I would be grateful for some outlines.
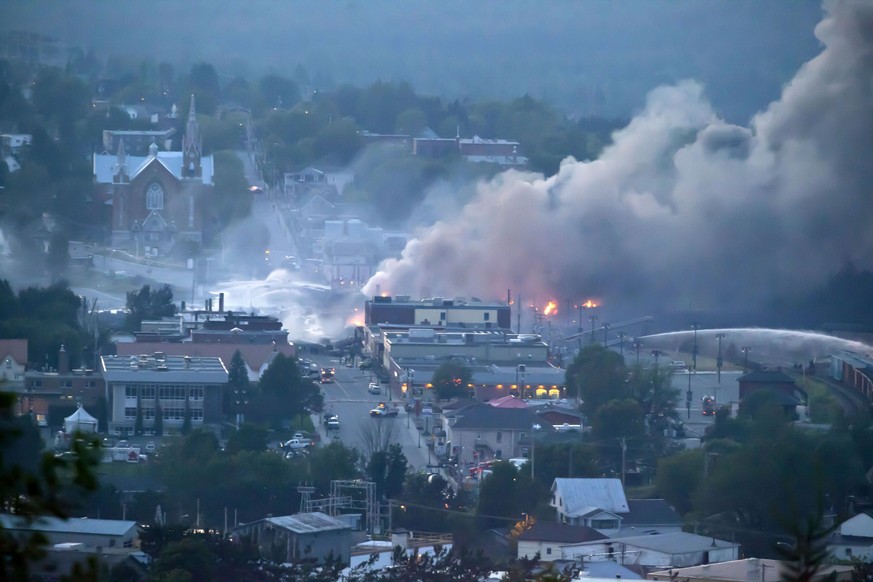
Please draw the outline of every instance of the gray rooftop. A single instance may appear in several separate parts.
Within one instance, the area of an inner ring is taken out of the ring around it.
[[[96,182],[109,184],[113,183],[114,167],[117,162],[117,154],[111,153],[94,155],[93,162],[93,172]],[[161,164],[176,178],[181,179],[182,173],[182,161],[183,151],[159,151],[157,155],[157,162]],[[154,159],[149,156],[139,156],[127,155],[125,161],[128,175],[132,179],[140,173]],[[212,184],[213,178],[213,156],[204,154],[201,158],[201,165],[202,183],[207,184]]]
[[[575,517],[590,512],[593,507],[617,514],[624,515],[629,512],[629,506],[620,479],[596,478],[556,478],[551,489],[559,494],[563,501],[563,511],[566,515]]]
[[[228,380],[228,373],[221,359],[217,357],[194,357],[152,354],[136,356],[101,356],[102,373],[107,382],[144,382],[214,384],[225,384]]]
[[[706,536],[702,536],[686,532],[671,533],[651,535],[643,535],[620,538],[613,538],[615,542],[668,554],[680,554],[718,549],[738,547],[739,544]]]
[[[266,521],[278,527],[284,528],[299,534],[346,529],[350,529],[349,525],[340,520],[320,512],[314,512],[312,513],[300,513],[292,515],[266,518]]]
[[[0,525],[5,530],[38,531],[46,533],[69,533],[89,535],[114,536],[123,536],[138,525],[133,521],[96,519],[84,518],[72,518],[65,520],[53,517],[41,517],[31,523],[18,515],[0,514]]]

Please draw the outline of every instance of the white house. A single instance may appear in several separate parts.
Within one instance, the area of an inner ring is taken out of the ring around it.
[[[589,527],[575,526],[546,522],[538,522],[517,537],[517,555],[518,559],[532,558],[539,553],[541,561],[554,561],[562,558],[561,546],[569,544],[607,539],[604,535]]]
[[[629,507],[620,479],[556,478],[552,486],[552,497],[550,505],[556,509],[557,521],[565,524],[587,526],[609,536],[619,532],[621,524],[621,514],[629,513]]]
[[[611,560],[623,565],[632,564],[652,568],[684,567],[721,562],[738,559],[740,544],[684,532],[666,534],[648,535],[570,544],[562,546],[562,559],[587,562],[601,560]]]
[[[844,521],[833,535],[828,544],[828,551],[835,559],[844,560],[868,560],[873,559],[873,516],[866,512],[862,512]]]

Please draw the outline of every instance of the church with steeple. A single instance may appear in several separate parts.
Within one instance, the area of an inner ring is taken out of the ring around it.
[[[212,207],[214,166],[212,155],[203,155],[202,141],[196,116],[195,99],[192,95],[181,151],[163,151],[153,142],[147,156],[133,156],[126,152],[123,138],[119,140],[115,152],[104,152],[94,155],[93,173],[96,198],[109,208],[106,218],[109,234],[108,241],[112,248],[127,250],[139,256],[161,256],[171,253],[177,245],[188,242],[200,244],[209,238],[207,210]]]

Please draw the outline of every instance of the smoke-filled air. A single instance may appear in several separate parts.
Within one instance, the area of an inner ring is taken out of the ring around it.
[[[537,297],[608,297],[611,304],[703,309],[761,306],[777,297],[788,299],[819,285],[849,261],[861,268],[873,268],[873,230],[867,227],[873,204],[869,191],[873,175],[873,3],[849,0],[826,3],[827,15],[814,31],[824,47],[819,55],[801,67],[778,99],[744,126],[725,123],[706,98],[706,88],[692,80],[652,90],[644,107],[595,161],[567,159],[552,177],[510,171],[479,185],[476,196],[463,210],[417,232],[398,260],[388,260],[366,286],[365,293],[501,297],[509,287]]]

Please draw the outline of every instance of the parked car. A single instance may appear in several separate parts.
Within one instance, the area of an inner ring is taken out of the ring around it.
[[[379,384],[374,382],[370,382],[368,388],[368,392],[371,394],[379,394],[381,393],[381,389]]]
[[[145,446],[145,451],[148,453],[154,453],[156,450],[156,446],[154,442],[153,441],[149,441]]]
[[[338,416],[334,415],[326,421],[326,430],[340,430],[340,421]]]
[[[370,416],[379,417],[393,417],[398,416],[398,410],[395,408],[381,407],[377,407],[370,410]]]
[[[130,443],[126,440],[122,439],[117,442],[117,448],[128,448]]]
[[[305,449],[311,445],[311,443],[309,440],[297,438],[292,438],[284,443],[283,446],[284,448],[294,450],[301,449]]]

